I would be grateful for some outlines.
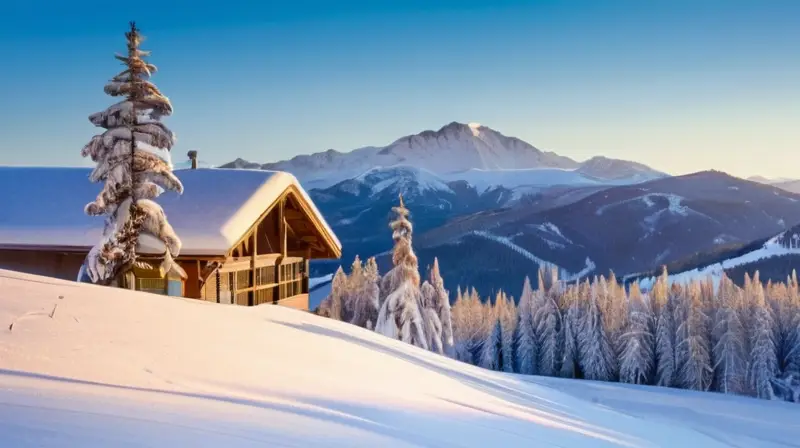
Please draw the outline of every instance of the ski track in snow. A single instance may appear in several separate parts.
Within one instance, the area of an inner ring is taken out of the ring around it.
[[[466,235],[473,235],[485,238],[503,245],[532,261],[541,267],[549,267],[556,268],[559,272],[559,279],[566,281],[571,281],[579,279],[595,269],[595,265],[587,256],[586,263],[586,267],[578,273],[572,273],[554,263],[550,262],[538,257],[522,247],[516,244],[509,238],[495,235],[485,231],[472,231]]]

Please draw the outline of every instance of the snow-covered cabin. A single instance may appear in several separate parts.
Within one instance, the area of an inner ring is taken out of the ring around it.
[[[126,283],[133,289],[205,300],[213,302],[246,305],[273,303],[304,309],[308,308],[308,261],[312,259],[333,259],[341,257],[341,244],[300,184],[291,174],[271,170],[200,169],[175,170],[186,189],[183,195],[167,192],[157,199],[182,242],[182,248],[177,261],[187,274],[185,279],[172,275],[163,276],[157,271],[136,270],[127,274],[131,280]],[[0,268],[66,279],[75,281],[86,254],[101,238],[105,218],[85,216],[83,209],[99,192],[101,185],[88,182],[88,168],[33,167],[0,167],[0,188],[5,192],[0,199]],[[164,254],[164,245],[142,237],[138,251],[144,256],[157,259]]]

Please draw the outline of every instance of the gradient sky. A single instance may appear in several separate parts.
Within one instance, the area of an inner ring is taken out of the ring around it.
[[[97,131],[86,118],[116,101],[102,93],[103,84],[121,69],[112,54],[124,51],[124,34],[129,20],[136,20],[147,39],[143,45],[160,71],[152,79],[173,102],[176,113],[166,121],[179,137],[173,160],[182,160],[188,149],[198,149],[202,160],[220,164],[237,157],[265,162],[328,149],[348,150],[367,145],[386,145],[397,138],[454,121],[478,122],[546,149],[581,160],[597,155],[636,160],[676,175],[711,168],[742,176],[755,175],[800,177],[800,2],[793,0],[616,0],[600,1],[346,0],[185,1],[141,2],[6,0],[0,19],[0,99],[0,164],[87,165],[79,150]]]

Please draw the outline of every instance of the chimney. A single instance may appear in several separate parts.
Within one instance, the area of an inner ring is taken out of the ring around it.
[[[198,154],[196,150],[190,150],[187,155],[191,161],[191,169],[197,169],[197,154]]]

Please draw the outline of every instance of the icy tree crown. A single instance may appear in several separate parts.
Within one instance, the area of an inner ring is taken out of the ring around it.
[[[139,49],[143,38],[132,21],[126,34],[127,54],[114,56],[127,68],[111,79],[104,89],[107,95],[125,98],[103,111],[91,115],[89,119],[95,126],[106,129],[104,133],[94,136],[81,152],[83,157],[89,157],[97,164],[89,178],[91,182],[102,182],[104,187],[94,201],[86,205],[85,212],[91,216],[107,215],[104,237],[92,250],[87,258],[86,271],[92,282],[108,282],[125,266],[136,262],[136,248],[141,230],[149,233],[164,242],[168,267],[172,266],[171,259],[178,255],[181,244],[168,222],[161,207],[152,201],[166,189],[183,193],[183,185],[172,172],[169,152],[175,142],[175,135],[160,122],[160,118],[173,114],[172,104],[149,79],[157,68],[143,59],[150,53]]]

